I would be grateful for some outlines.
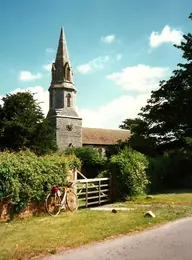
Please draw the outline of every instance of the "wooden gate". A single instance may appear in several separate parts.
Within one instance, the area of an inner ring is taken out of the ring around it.
[[[77,190],[77,194],[79,202],[79,207],[88,207],[91,205],[98,205],[109,202],[110,198],[111,178],[99,178],[89,179],[85,177],[82,173],[77,170],[76,171],[76,176]],[[82,179],[78,179],[78,175],[80,175]]]

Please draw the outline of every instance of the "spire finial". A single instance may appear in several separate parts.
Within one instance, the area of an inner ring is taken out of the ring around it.
[[[60,36],[60,40],[63,40],[64,36],[64,29],[62,25],[61,27]]]
[[[61,28],[59,42],[57,51],[56,60],[55,62],[58,63],[58,62],[63,64],[63,67],[66,62],[70,63],[69,62],[67,47],[65,36],[64,29],[62,25]]]

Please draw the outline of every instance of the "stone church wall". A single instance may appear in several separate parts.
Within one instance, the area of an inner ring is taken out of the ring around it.
[[[61,117],[57,116],[56,125],[56,135],[58,147],[61,152],[63,150],[67,147],[81,147],[82,145],[82,119],[80,118],[74,118],[70,117],[70,118],[65,117]]]

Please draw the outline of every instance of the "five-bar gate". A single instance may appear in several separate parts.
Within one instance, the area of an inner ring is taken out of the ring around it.
[[[79,207],[88,207],[91,205],[98,205],[109,202],[110,200],[110,194],[111,178],[99,178],[89,179],[85,177],[82,173],[77,170],[76,171],[77,195],[78,197],[79,203]],[[81,179],[77,178],[78,175],[80,175]]]

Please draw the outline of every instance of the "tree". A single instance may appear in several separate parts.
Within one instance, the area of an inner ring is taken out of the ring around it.
[[[134,139],[140,143],[139,138],[145,140],[153,142],[160,153],[167,150],[184,147],[191,147],[189,140],[192,138],[192,119],[191,115],[192,107],[192,34],[188,33],[187,35],[183,35],[183,40],[179,46],[175,45],[174,46],[183,52],[183,64],[178,64],[178,68],[174,70],[170,79],[161,81],[159,89],[155,91],[152,91],[150,99],[148,101],[146,106],[142,108],[139,114],[141,119],[136,119],[132,120],[128,119],[124,121],[122,127],[130,128],[133,132],[133,136],[130,140],[130,143]],[[188,18],[192,19],[192,13]]]
[[[37,125],[37,127],[31,143],[30,149],[39,155],[46,154],[52,152],[56,152],[58,149],[55,136],[56,136],[55,130],[52,124],[49,120],[45,119],[43,119],[43,121]]]
[[[140,118],[135,118],[133,119],[128,119],[124,120],[120,126],[119,127],[123,129],[126,129],[131,131],[131,133],[143,134],[144,135],[146,133],[147,129],[147,123]]]
[[[143,153],[146,155],[155,155],[156,153],[156,146],[155,141],[153,137],[148,136],[148,124],[143,119],[139,118],[134,118],[136,119],[127,119],[123,121],[122,125],[119,126],[120,128],[130,130],[132,135],[131,136],[129,140],[127,140],[121,144],[121,147],[125,147],[123,146],[127,145],[131,147],[135,150],[139,152]]]
[[[157,144],[165,146],[167,144],[172,146],[181,147],[186,144],[185,139],[192,136],[192,119],[191,115],[192,107],[192,36],[189,32],[188,34],[183,36],[183,40],[179,46],[174,45],[183,52],[182,56],[185,61],[185,64],[178,64],[178,69],[173,71],[173,74],[169,80],[160,82],[160,88],[157,90],[152,92],[151,96],[147,104],[141,111],[140,115],[145,122],[147,123],[148,127],[148,135],[156,138]],[[192,19],[192,15],[190,15],[189,19]]]
[[[47,150],[51,149],[55,150],[54,135],[50,129],[39,104],[35,100],[32,93],[28,92],[19,92],[15,94],[9,94],[2,98],[3,104],[0,108],[0,147],[5,148],[11,149],[15,151],[22,150],[26,148],[37,151],[43,151]],[[47,139],[50,139],[50,144],[48,149],[48,144]]]

